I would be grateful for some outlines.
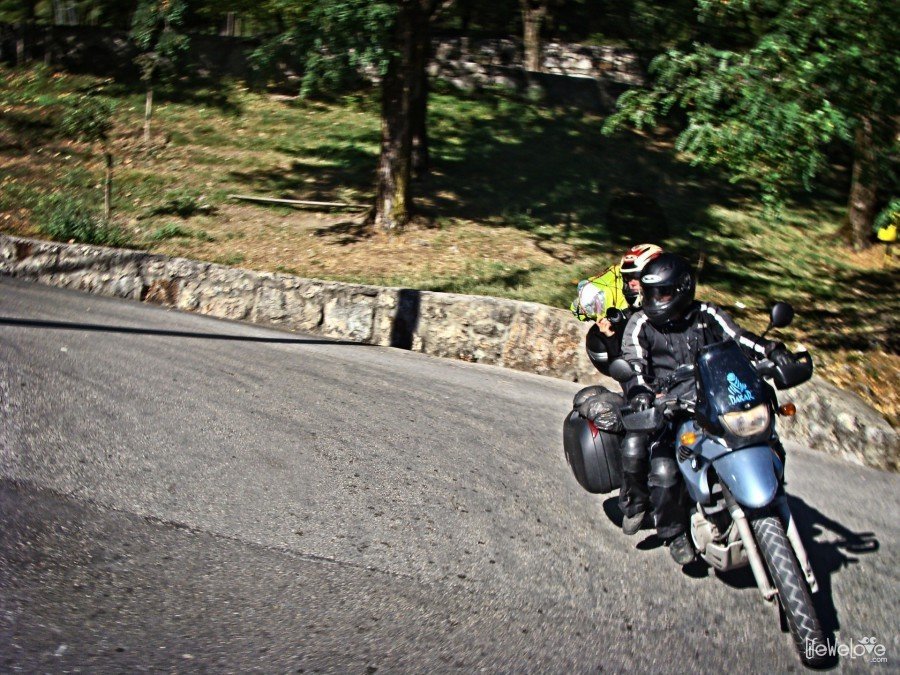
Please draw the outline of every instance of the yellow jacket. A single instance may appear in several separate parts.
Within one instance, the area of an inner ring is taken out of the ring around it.
[[[623,280],[619,265],[612,265],[600,274],[578,282],[578,294],[569,308],[580,321],[597,320],[605,315],[605,311],[611,307],[623,310],[628,307],[628,303],[623,292]]]

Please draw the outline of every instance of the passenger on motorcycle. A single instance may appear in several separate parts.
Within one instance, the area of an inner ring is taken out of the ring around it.
[[[654,401],[653,382],[669,375],[680,365],[693,363],[696,353],[706,345],[732,338],[752,358],[769,358],[777,364],[792,361],[791,355],[782,343],[762,338],[739,327],[726,312],[712,304],[695,301],[696,282],[691,267],[685,259],[672,253],[663,253],[645,266],[640,279],[643,306],[629,318],[624,333],[622,357],[630,363],[635,373],[634,377],[623,384],[626,398],[634,409],[647,409]],[[658,537],[667,544],[673,558],[682,566],[694,559],[694,552],[686,531],[688,515],[681,501],[682,486],[675,453],[674,427],[669,426],[658,439],[644,433],[627,433],[621,446],[623,482],[618,500],[624,516],[623,531],[632,535],[639,530],[647,510],[651,508]],[[693,384],[689,382],[684,384],[686,395]]]
[[[571,311],[581,321],[595,321],[586,336],[586,351],[593,365],[604,375],[609,375],[608,364],[620,356],[624,329],[628,319],[640,305],[640,274],[646,264],[661,254],[663,249],[653,244],[640,244],[632,247],[625,252],[618,265],[613,265],[601,274],[582,281],[578,284],[578,295],[571,305]],[[616,409],[624,402],[620,395],[600,385],[586,387],[578,392],[573,401],[573,406],[584,417],[594,422],[599,428],[613,432],[620,426]],[[613,315],[614,321],[607,315],[610,308],[618,311],[608,313]]]
[[[622,335],[628,318],[640,304],[640,273],[646,264],[662,253],[662,248],[653,244],[639,244],[626,251],[618,265],[613,265],[601,274],[581,281],[578,285],[578,295],[569,308],[580,321],[596,321],[588,332],[587,349],[589,357],[596,368],[604,374],[608,374],[608,363],[621,354]],[[620,311],[623,315],[614,322],[607,316],[607,311],[612,308]]]

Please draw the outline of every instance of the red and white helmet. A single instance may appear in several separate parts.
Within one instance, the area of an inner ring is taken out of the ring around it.
[[[640,244],[634,246],[627,251],[622,258],[620,264],[620,269],[622,274],[636,274],[641,272],[647,263],[659,256],[663,252],[662,248],[657,245],[651,244]]]

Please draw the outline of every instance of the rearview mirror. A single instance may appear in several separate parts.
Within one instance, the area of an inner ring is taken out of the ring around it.
[[[776,302],[771,311],[770,326],[776,328],[782,328],[790,325],[794,317],[794,309],[788,302]]]
[[[610,376],[617,381],[621,383],[627,382],[629,380],[634,376],[634,371],[630,363],[623,359],[619,358],[612,361],[609,367]]]

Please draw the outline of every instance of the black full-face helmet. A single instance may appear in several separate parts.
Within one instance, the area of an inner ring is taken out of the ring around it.
[[[694,300],[696,287],[695,281],[690,264],[682,257],[672,253],[662,253],[644,267],[640,280],[643,299],[642,308],[651,323],[655,326],[661,326],[671,321],[681,318]]]

